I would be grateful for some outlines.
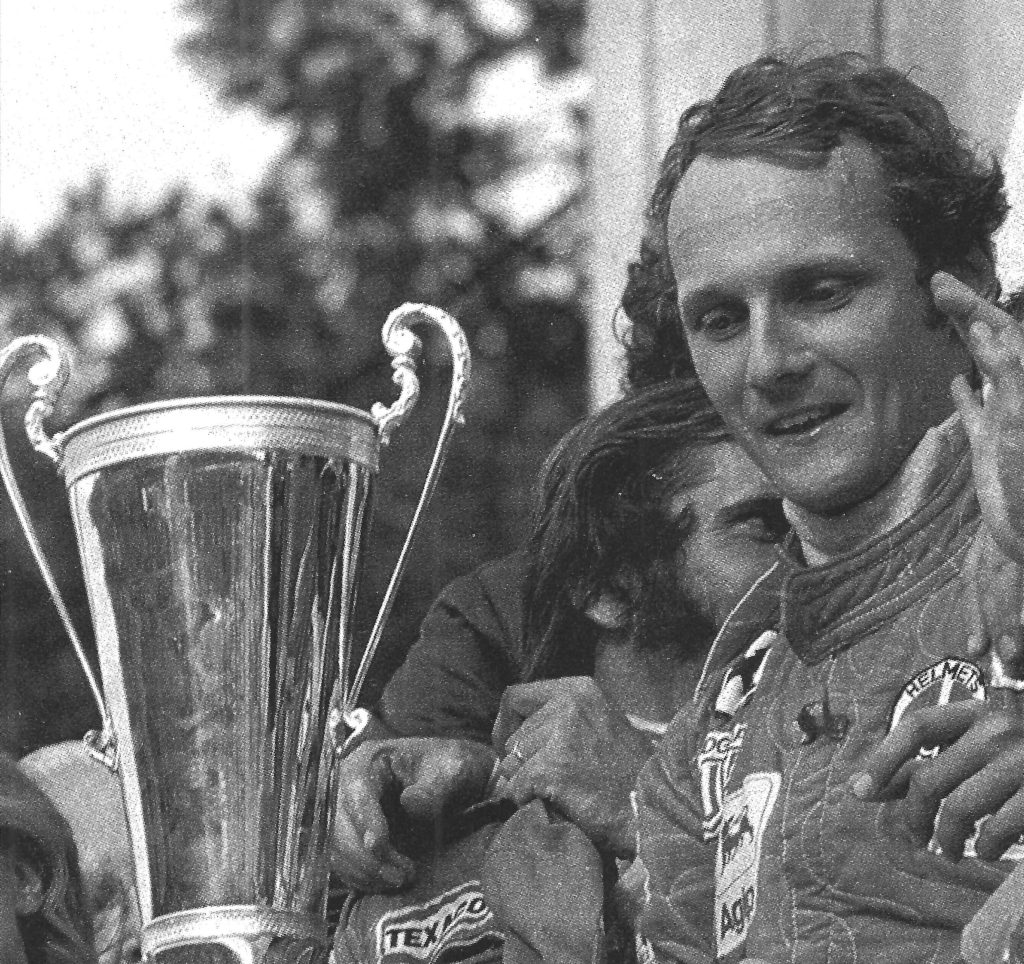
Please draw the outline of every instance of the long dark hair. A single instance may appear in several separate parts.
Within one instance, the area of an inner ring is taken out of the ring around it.
[[[0,846],[13,847],[17,858],[33,861],[42,878],[44,890],[43,902],[38,912],[18,919],[29,964],[96,964],[97,957],[92,945],[91,926],[83,907],[76,848],[69,827],[42,791],[34,785],[10,756],[0,753]]]
[[[695,379],[671,381],[627,396],[581,422],[561,442],[548,459],[540,481],[536,514],[528,546],[532,564],[527,596],[527,640],[531,651],[533,675],[543,675],[546,668],[559,661],[559,646],[578,638],[585,609],[607,593],[623,605],[627,630],[638,644],[655,644],[663,638],[669,623],[674,629],[687,614],[681,612],[677,574],[678,553],[690,528],[688,514],[671,521],[666,514],[667,496],[695,482],[694,448],[726,439],[726,428]],[[594,636],[589,623],[585,635]]]

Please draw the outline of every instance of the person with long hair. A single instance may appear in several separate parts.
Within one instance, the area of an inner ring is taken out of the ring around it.
[[[518,803],[559,795],[562,809],[605,851],[628,857],[633,839],[627,832],[629,791],[658,734],[692,692],[715,629],[756,579],[775,562],[775,547],[786,529],[778,498],[734,444],[697,383],[676,380],[629,395],[583,421],[558,445],[541,476],[534,527],[523,549],[456,581],[445,590],[423,623],[419,639],[384,691],[377,716],[391,734],[434,741],[370,741],[342,764],[335,828],[335,871],[355,886],[372,889],[398,886],[414,877],[416,865],[394,846],[381,799],[392,792],[413,809],[423,786],[431,799],[447,778],[462,780],[469,766],[485,783],[498,754],[506,795]]]

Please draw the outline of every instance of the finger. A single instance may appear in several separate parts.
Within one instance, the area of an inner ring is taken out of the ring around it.
[[[435,819],[458,806],[479,801],[483,796],[490,782],[493,766],[493,755],[485,746],[473,747],[466,742],[435,751],[419,761],[414,779],[407,784],[400,797],[402,808],[413,817]]]
[[[989,541],[983,538],[975,541],[970,550],[965,564],[964,573],[971,590],[967,598],[966,626],[967,638],[966,646],[968,655],[978,658],[988,650],[989,640],[985,630],[985,617],[984,613],[985,603],[978,581],[978,574],[984,564],[984,560],[991,555],[991,547]],[[984,586],[989,585],[986,579]]]
[[[524,764],[556,738],[558,723],[562,715],[558,704],[550,701],[524,721],[520,727],[505,741],[506,752],[499,765],[499,774],[510,779]]]
[[[895,806],[895,813],[919,845],[924,847],[936,832],[936,820],[942,807],[943,817],[940,822],[945,828],[944,838],[939,840],[944,852],[959,857],[964,842],[979,815],[991,811],[972,809],[985,806],[982,797],[986,790],[986,783],[972,779],[985,768],[986,761],[978,752],[976,744],[969,737],[938,753],[936,757],[921,762],[911,776],[907,792]]]
[[[948,273],[937,271],[930,281],[935,306],[954,326],[964,344],[968,347],[982,371],[991,376],[999,371],[1012,372],[1014,360],[1018,365],[1024,354],[1024,332],[1014,318]]]
[[[411,880],[414,873],[414,866],[409,859],[394,848],[380,800],[380,789],[368,781],[363,780],[347,784],[343,793],[339,793],[332,833],[332,866],[344,880],[362,889],[371,890],[401,886]]]
[[[980,821],[983,830],[994,818],[1021,787],[1020,774],[1015,774],[1004,767],[987,766],[955,790],[942,803],[935,826],[935,838],[945,856],[956,862],[964,855],[965,845],[978,829]],[[1002,852],[1024,828],[1018,827],[1016,833],[1012,832],[1015,822],[1012,813],[1008,811],[986,838],[989,846],[996,844],[1001,832],[1011,834],[1010,840],[994,856]]]
[[[937,803],[942,802],[943,808],[939,823],[944,829],[939,842],[948,853],[958,859],[962,852],[963,842],[981,817],[991,814],[1020,784],[1020,775],[1024,766],[1024,747],[1018,715],[1012,711],[996,711],[982,703],[976,703],[982,710],[977,720],[964,735],[921,769],[912,780],[911,790],[900,806],[908,826],[920,842],[927,839],[929,826],[934,825],[934,816],[929,815],[932,810],[938,811]]]
[[[884,786],[880,787],[871,799],[878,802],[890,801],[903,798],[909,790],[913,775],[918,768],[927,761],[916,756],[902,765]]]
[[[590,677],[566,677],[553,680],[545,680],[527,684],[518,684],[507,687],[502,697],[498,714],[492,732],[492,745],[499,754],[504,755],[507,751],[507,741],[522,725],[524,721],[540,710],[550,702],[564,697],[568,694],[585,691],[587,687],[596,685]]]
[[[977,856],[985,860],[995,860],[1000,858],[1008,848],[1019,840],[1024,832],[1024,789],[1017,789],[1003,804],[981,827],[975,846]]]
[[[1024,568],[1004,552],[993,548],[989,550],[984,582],[977,587],[983,611],[983,617],[986,635],[992,646],[994,657],[1009,676],[1016,678],[1024,674],[1024,660],[1020,611],[1021,601],[1024,597]]]
[[[545,766],[545,761],[536,757],[520,769],[509,781],[503,792],[503,796],[514,801],[518,806],[522,806],[534,799],[548,799],[551,789],[549,768]]]
[[[889,784],[904,765],[916,757],[921,749],[949,743],[958,738],[967,730],[983,710],[984,704],[972,700],[919,710],[905,716],[894,730],[867,757],[861,770],[851,777],[851,789],[859,799],[881,800],[880,794],[886,792]]]
[[[386,847],[371,839],[361,846],[358,834],[350,827],[342,829],[334,834],[330,851],[331,869],[344,882],[358,889],[370,892],[400,888],[411,882],[415,875],[415,866],[408,858],[393,849],[389,841]]]
[[[961,374],[954,377],[951,386],[951,390],[957,410],[963,422],[973,447],[981,434],[983,426],[983,410],[981,402],[969,386],[965,377]]]
[[[1007,385],[1020,374],[1020,354],[1007,344],[992,327],[977,320],[972,326],[967,337],[967,344],[974,361],[985,377],[995,388],[1004,390]],[[987,403],[991,398],[986,392],[983,399]]]
[[[1024,678],[1024,644],[1021,639],[1021,629],[1018,623],[1013,632],[1005,632],[1000,638],[996,646],[996,652],[1003,672],[1012,679],[1019,680]]]
[[[499,777],[509,781],[525,763],[527,758],[516,735],[507,741],[506,745],[508,752],[500,760],[498,767],[498,773]]]
[[[931,288],[936,308],[953,323],[966,342],[966,334],[974,324],[981,321],[998,330],[1015,323],[1013,318],[988,301],[971,288],[947,272],[936,271],[931,280]]]

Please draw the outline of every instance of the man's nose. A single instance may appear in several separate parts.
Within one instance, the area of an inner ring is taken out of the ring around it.
[[[813,367],[814,360],[812,351],[799,320],[792,317],[781,307],[767,301],[749,306],[749,352],[747,362],[747,385],[763,394],[772,396],[793,390],[802,383]]]

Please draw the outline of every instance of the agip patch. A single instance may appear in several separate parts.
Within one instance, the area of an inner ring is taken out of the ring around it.
[[[741,946],[746,939],[757,909],[758,874],[765,831],[778,796],[781,778],[778,772],[760,772],[747,775],[739,788],[726,795],[722,806],[719,826],[716,868],[715,923],[718,958],[724,957]]]

